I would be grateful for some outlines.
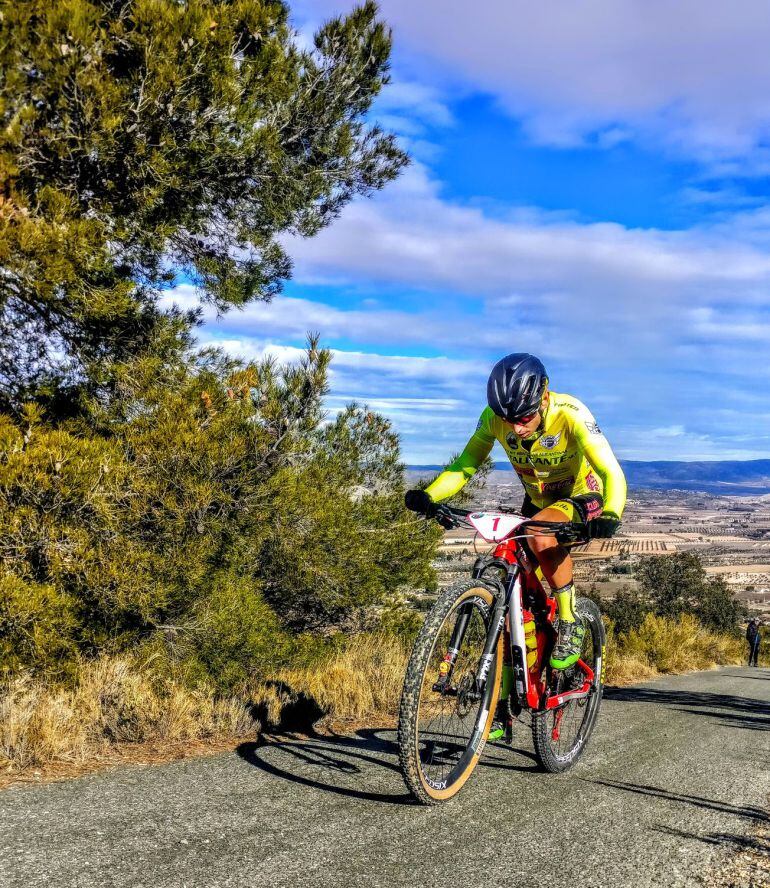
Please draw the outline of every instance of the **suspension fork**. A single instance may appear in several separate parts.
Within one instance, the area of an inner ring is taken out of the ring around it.
[[[438,679],[433,686],[433,690],[442,693],[448,693],[450,689],[450,683],[455,664],[468,626],[472,611],[472,605],[469,601],[459,609],[448,647],[440,666]]]
[[[483,653],[481,657],[476,677],[476,692],[482,695],[495,654],[496,648],[504,629],[506,616],[508,609],[510,597],[509,584],[505,583],[504,594],[495,596],[495,602],[490,621],[490,628],[488,632]]]

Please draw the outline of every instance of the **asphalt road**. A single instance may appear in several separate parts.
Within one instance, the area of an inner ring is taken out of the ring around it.
[[[229,886],[477,886],[580,888],[697,885],[743,843],[754,825],[769,820],[765,805],[770,789],[770,669],[725,668],[719,671],[680,676],[607,693],[596,732],[582,761],[570,772],[555,777],[538,771],[531,755],[529,728],[519,726],[513,749],[490,746],[474,776],[455,801],[429,810],[410,804],[399,775],[392,731],[363,731],[353,736],[243,745],[236,753],[154,767],[134,766],[58,784],[18,787],[0,793],[0,884],[4,886],[120,886],[165,888]]]

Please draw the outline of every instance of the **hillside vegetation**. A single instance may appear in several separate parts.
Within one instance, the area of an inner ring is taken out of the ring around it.
[[[10,773],[57,764],[76,765],[110,760],[110,748],[123,743],[231,739],[277,728],[308,730],[319,718],[343,725],[361,723],[394,724],[411,640],[393,632],[361,633],[329,650],[313,664],[277,669],[271,681],[254,681],[230,695],[217,694],[212,686],[199,683],[194,689],[180,680],[160,673],[135,658],[107,657],[84,663],[73,686],[47,686],[23,676],[11,682],[0,702],[0,764]],[[667,619],[649,614],[637,629],[619,636],[609,623],[607,684],[625,685],[672,673],[745,663],[745,644],[737,637],[710,633],[691,614]]]
[[[237,736],[296,718],[393,718],[409,643],[420,617],[404,606],[404,589],[436,587],[431,563],[440,530],[403,512],[405,477],[397,436],[385,418],[355,403],[328,417],[323,411],[331,357],[312,334],[300,359],[287,366],[265,357],[243,362],[195,344],[200,311],[168,308],[167,289],[183,283],[221,313],[276,296],[292,270],[285,244],[318,233],[355,196],[366,196],[397,176],[408,160],[391,135],[366,122],[372,103],[387,83],[391,38],[371,1],[322,26],[307,49],[290,27],[288,6],[279,0],[20,0],[3,4],[0,49],[0,581],[0,764],[14,770],[96,759],[118,744]],[[635,676],[732,660],[734,648],[700,628],[726,618],[720,601],[699,600],[695,620],[679,609],[656,612],[618,638],[612,669]]]
[[[397,437],[383,417],[353,403],[330,418],[322,410],[331,356],[311,335],[303,358],[286,367],[266,358],[243,363],[194,342],[200,312],[166,308],[165,290],[182,282],[222,313],[276,295],[291,272],[286,235],[313,237],[353,196],[369,194],[396,176],[408,160],[391,135],[366,122],[368,109],[387,82],[391,37],[371,2],[322,25],[308,49],[299,45],[281,0],[64,0],[23,0],[3,6],[0,51],[0,488],[0,669],[3,748],[15,762],[43,760],[55,753],[24,753],[38,741],[85,747],[97,740],[233,730],[231,699],[243,699],[244,689],[285,669],[316,662],[401,586],[433,584],[431,558],[438,534],[403,515],[404,480]]]
[[[271,656],[254,663],[249,678],[224,692],[208,679],[191,682],[184,658],[154,660],[140,644],[130,655],[104,656],[80,662],[73,681],[66,684],[36,680],[26,673],[8,682],[0,707],[0,758],[12,772],[54,764],[108,761],[114,744],[229,739],[277,729],[308,730],[317,722],[394,724],[406,665],[420,618],[399,595],[388,598],[375,630],[331,637],[281,665]],[[641,562],[636,566],[641,593],[621,593],[615,600],[602,602],[608,631],[606,680],[609,685],[625,685],[668,674],[746,663],[747,645],[726,615],[736,616],[735,602],[720,599],[721,585],[711,589],[701,565],[693,556],[681,555]],[[760,664],[770,665],[766,638]]]

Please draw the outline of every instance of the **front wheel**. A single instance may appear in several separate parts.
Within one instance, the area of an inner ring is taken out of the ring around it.
[[[419,803],[429,805],[448,800],[462,788],[479,760],[493,720],[499,693],[502,664],[502,646],[498,641],[483,689],[478,692],[476,679],[490,626],[494,603],[492,591],[475,581],[467,581],[443,591],[428,615],[415,642],[407,669],[400,705],[398,735],[401,768],[408,788]],[[465,629],[458,640],[455,628],[458,624]],[[448,666],[453,655],[455,664]]]
[[[536,755],[539,763],[547,772],[562,772],[574,765],[583,751],[596,723],[603,693],[603,676],[606,635],[599,608],[592,600],[580,596],[576,602],[575,610],[578,617],[583,620],[586,627],[580,658],[594,671],[594,678],[590,692],[587,697],[569,700],[563,705],[555,709],[533,713],[532,732]],[[571,681],[579,680],[581,673],[577,666],[557,674],[557,679],[561,684],[559,690],[568,690]]]

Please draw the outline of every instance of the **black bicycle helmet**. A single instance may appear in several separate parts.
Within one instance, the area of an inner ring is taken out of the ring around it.
[[[543,394],[548,382],[547,374],[544,366],[538,358],[526,353],[515,353],[505,357],[496,363],[490,375],[487,386],[488,404],[496,415],[510,422],[516,419],[539,411]]]

